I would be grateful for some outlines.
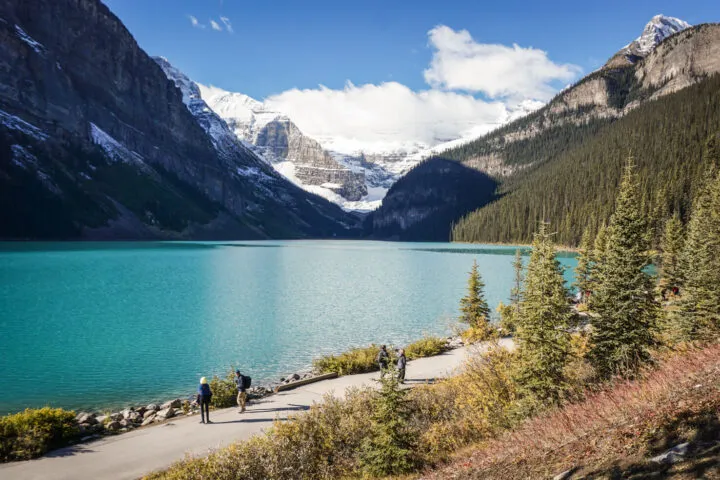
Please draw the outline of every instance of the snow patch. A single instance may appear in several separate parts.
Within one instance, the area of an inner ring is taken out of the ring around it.
[[[10,114],[1,110],[0,111],[0,124],[1,124],[10,129],[16,130],[40,140],[47,140],[48,136],[40,129],[16,116]]]
[[[101,147],[105,152],[108,158],[112,161],[145,165],[141,156],[135,152],[130,150],[101,129],[93,123],[90,123],[90,132],[93,142]]]
[[[624,47],[621,51],[627,55],[635,55],[645,57],[650,53],[666,38],[674,34],[691,27],[689,23],[677,18],[660,15],[656,15],[646,25],[641,35],[634,41]]]
[[[19,38],[27,44],[37,53],[42,56],[44,56],[46,50],[44,46],[40,43],[35,40],[22,29],[19,25],[15,25],[16,34]]]

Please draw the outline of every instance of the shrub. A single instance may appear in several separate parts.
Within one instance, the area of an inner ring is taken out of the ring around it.
[[[225,408],[235,406],[237,399],[237,388],[235,382],[235,374],[232,370],[224,379],[214,375],[210,381],[210,387],[213,394],[211,403],[214,408]]]
[[[447,349],[447,343],[445,339],[435,337],[427,336],[422,339],[414,342],[405,347],[405,353],[408,360],[438,355],[446,351]]]
[[[313,361],[313,365],[316,370],[321,373],[331,373],[335,372],[339,375],[345,375],[370,372],[379,370],[376,359],[379,350],[378,346],[373,344],[367,347],[354,348],[346,352],[336,355],[331,355],[319,358]]]
[[[38,457],[51,449],[64,446],[79,435],[78,427],[75,421],[75,412],[47,407],[39,409],[27,409],[23,412],[6,416],[0,418],[0,461],[24,460]]]

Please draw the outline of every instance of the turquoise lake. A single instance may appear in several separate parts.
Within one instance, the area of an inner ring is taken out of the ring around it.
[[[45,405],[73,408],[110,408],[186,396],[193,392],[200,376],[223,375],[234,365],[253,377],[254,385],[309,367],[315,357],[373,343],[403,344],[427,334],[450,334],[473,259],[477,260],[486,285],[487,298],[493,309],[509,296],[513,277],[512,262],[515,248],[481,245],[347,241],[271,241],[255,242],[4,243],[0,245],[0,365],[3,394],[0,398],[0,414]],[[569,281],[575,261],[573,254],[559,254]]]

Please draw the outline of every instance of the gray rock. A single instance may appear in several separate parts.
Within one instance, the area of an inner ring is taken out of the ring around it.
[[[126,428],[130,426],[131,424],[131,422],[130,421],[126,419],[123,419],[118,422],[122,428]]]
[[[157,413],[157,417],[164,419],[172,418],[175,414],[175,411],[173,407],[169,407],[167,408],[162,410]]]
[[[156,404],[150,404],[145,407],[147,411],[148,410],[152,410],[155,411],[160,410],[160,407]]]
[[[566,480],[572,477],[573,474],[576,469],[577,468],[574,468],[567,470],[560,473],[554,476],[552,480]]]
[[[79,414],[76,418],[76,421],[80,424],[89,424],[91,425],[97,423],[97,420],[94,414],[88,413],[81,413],[83,414]]]
[[[682,443],[657,456],[651,458],[650,461],[663,464],[673,464],[684,460],[688,452],[689,443]]]
[[[183,402],[179,399],[175,399],[170,401],[166,402],[161,405],[160,410],[165,410],[169,408],[171,408],[176,409],[181,407]]]
[[[150,424],[156,419],[156,415],[154,413],[150,415],[146,417],[145,417],[141,425],[142,427],[146,426]]]
[[[104,424],[108,418],[108,417],[104,415],[100,415],[94,418],[98,424]]]
[[[295,373],[291,375],[288,380],[291,381],[296,381],[300,379],[300,376],[296,373]]]
[[[152,416],[155,416],[157,412],[156,410],[146,410],[143,415],[143,419],[146,419]]]
[[[126,420],[133,423],[137,423],[143,419],[142,415],[136,412],[131,412],[126,418]]]
[[[115,413],[111,413],[108,417],[112,420],[110,421],[119,421],[123,419],[123,415],[121,413],[117,412]]]
[[[109,431],[115,431],[119,430],[122,426],[119,421],[112,421],[105,425],[105,429]]]

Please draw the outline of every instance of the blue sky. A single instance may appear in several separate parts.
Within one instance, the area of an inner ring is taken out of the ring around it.
[[[331,88],[341,88],[348,79],[356,84],[397,81],[413,89],[426,88],[423,73],[431,58],[427,32],[437,25],[446,25],[457,30],[466,29],[477,42],[533,47],[546,51],[553,62],[578,64],[586,72],[598,67],[608,56],[638,35],[646,22],[657,13],[679,17],[693,24],[708,21],[720,21],[720,1],[615,1],[593,2],[563,1],[549,2],[508,0],[488,2],[476,1],[336,1],[313,0],[297,1],[190,0],[104,0],[125,23],[143,48],[152,55],[163,55],[197,81],[248,94],[259,99],[292,88],[311,88],[321,84]],[[221,24],[221,15],[230,19],[235,33],[213,31],[209,24],[211,18]],[[206,28],[193,28],[187,15],[194,15]]]
[[[720,21],[720,1],[716,0],[607,0],[603,2],[566,1],[470,0],[457,1],[325,0],[283,1],[203,0],[105,0],[149,54],[164,56],[196,82],[250,95],[272,109],[288,114],[304,133],[320,140],[326,148],[349,151],[384,151],[429,146],[455,139],[476,137],[547,102],[559,90],[602,65],[615,52],[638,36],[649,19],[659,13],[680,18],[692,24]]]

